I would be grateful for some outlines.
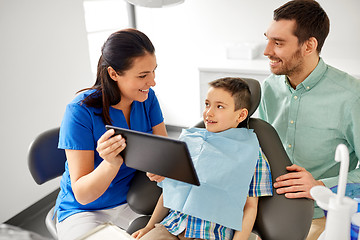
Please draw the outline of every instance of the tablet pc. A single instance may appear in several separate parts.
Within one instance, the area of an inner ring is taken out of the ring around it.
[[[124,159],[124,162],[127,166],[141,171],[148,172],[180,181],[199,186],[200,183],[187,147],[186,143],[182,141],[173,139],[166,137],[150,134],[140,132],[108,125],[106,125],[106,130],[114,129],[116,135],[121,134],[126,140],[126,148],[120,153]]]

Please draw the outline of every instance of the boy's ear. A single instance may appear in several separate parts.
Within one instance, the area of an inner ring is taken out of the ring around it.
[[[247,117],[248,115],[248,110],[245,108],[243,108],[239,110],[240,112],[239,111],[238,123],[240,123],[244,121]]]

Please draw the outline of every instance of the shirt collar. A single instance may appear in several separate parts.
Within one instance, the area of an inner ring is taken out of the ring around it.
[[[311,90],[322,78],[322,77],[325,73],[327,69],[327,66],[324,61],[320,58],[317,66],[316,67],[306,79],[297,86],[296,90],[302,89],[302,88],[306,90],[307,91]],[[291,86],[287,77],[285,75],[285,82],[289,87],[289,88],[293,90]]]

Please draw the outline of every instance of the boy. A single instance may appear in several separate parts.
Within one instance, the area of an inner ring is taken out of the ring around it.
[[[254,130],[236,127],[242,122],[247,119],[250,106],[250,91],[248,85],[241,78],[223,78],[211,82],[204,108],[203,117],[206,129],[191,128],[183,131],[179,139],[187,143],[192,158],[201,183],[198,187],[166,178],[161,184],[163,188],[163,193],[160,197],[153,214],[146,227],[134,233],[135,238],[145,240],[208,239],[248,239],[254,224],[257,212],[258,196],[272,196],[271,178],[269,165],[259,146]]]

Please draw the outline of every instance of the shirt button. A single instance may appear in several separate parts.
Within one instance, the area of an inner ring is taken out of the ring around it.
[[[294,96],[295,101],[297,99],[299,98],[296,96]]]
[[[311,88],[308,86],[305,88],[308,90]]]
[[[289,122],[292,124],[295,122],[292,120]]]
[[[288,148],[291,148],[293,146],[290,144],[289,143]]]

